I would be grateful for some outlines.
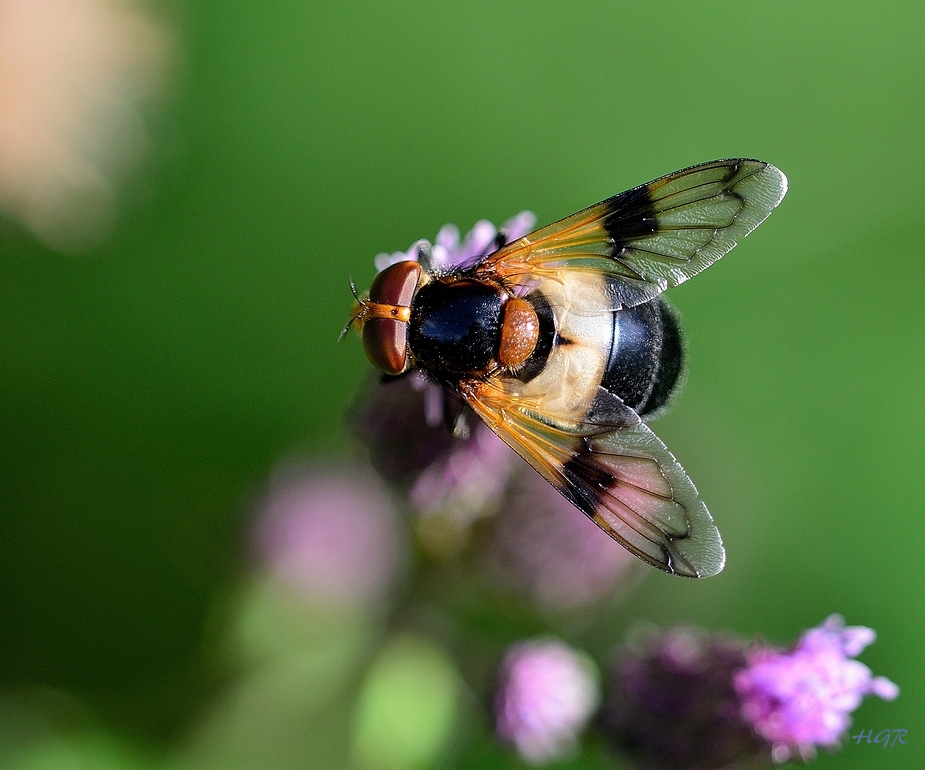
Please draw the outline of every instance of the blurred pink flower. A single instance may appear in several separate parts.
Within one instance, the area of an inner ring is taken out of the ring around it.
[[[469,435],[456,439],[442,422],[446,396],[442,388],[418,373],[413,373],[384,382],[370,383],[358,403],[353,415],[352,432],[368,449],[372,465],[396,490],[414,515],[414,524],[421,543],[430,554],[441,558],[459,553],[469,540],[471,525],[478,520],[496,513],[502,503],[511,471],[520,461],[514,453],[467,409]]]
[[[337,603],[380,599],[393,585],[403,563],[404,547],[399,522],[386,493],[370,473],[322,470],[303,466],[284,471],[272,480],[259,507],[253,537],[258,558],[265,568],[314,600]]]
[[[462,528],[477,518],[494,513],[498,508],[510,475],[510,469],[517,460],[516,455],[486,426],[473,418],[472,433],[469,439],[456,441],[451,451],[436,458],[415,480],[409,492],[409,500],[413,508],[424,516],[439,514],[451,518]]]
[[[513,745],[524,759],[534,764],[542,764],[566,758],[576,750],[579,737],[598,704],[600,696],[597,670],[589,658],[554,638],[519,643],[509,648],[501,665],[495,698],[496,732],[502,740]]]
[[[561,610],[586,606],[608,595],[626,570],[637,563],[635,557],[604,533],[533,470],[521,463],[508,487],[502,513],[492,521],[493,529],[485,552],[485,570],[492,583],[524,594],[547,609]]]
[[[52,247],[71,250],[85,248],[101,236],[112,218],[116,187],[126,172],[137,163],[147,143],[146,130],[138,106],[161,86],[168,65],[175,55],[175,45],[169,33],[129,0],[0,0],[0,208],[15,216]]]

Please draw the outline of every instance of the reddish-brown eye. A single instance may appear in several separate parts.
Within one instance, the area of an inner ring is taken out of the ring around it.
[[[378,318],[373,318],[364,324],[362,339],[365,352],[372,363],[383,372],[394,375],[401,374],[405,368],[407,344],[407,322]]]
[[[536,348],[539,336],[539,322],[536,312],[533,307],[528,301],[518,298],[512,298],[506,302],[502,321],[498,360],[503,367],[509,368],[517,366],[525,362]]]
[[[368,302],[375,310],[363,323],[362,339],[366,354],[374,365],[385,373],[394,375],[401,374],[406,368],[408,313],[421,272],[421,266],[415,261],[403,261],[390,266],[376,276],[370,290]]]
[[[410,306],[421,272],[421,265],[417,262],[408,260],[396,263],[381,271],[374,279],[369,292],[369,300],[375,303],[405,307]]]

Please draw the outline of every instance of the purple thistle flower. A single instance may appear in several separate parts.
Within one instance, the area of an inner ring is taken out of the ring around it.
[[[420,473],[454,448],[457,442],[443,424],[444,395],[441,389],[417,372],[383,382],[372,377],[357,400],[350,418],[353,435],[368,451],[374,469],[388,482],[406,493]]]
[[[444,225],[439,232],[432,247],[432,259],[434,267],[441,272],[453,269],[467,269],[491,252],[499,231],[489,220],[479,220],[462,240],[457,226],[450,223]],[[500,229],[505,235],[505,242],[511,242],[529,233],[536,224],[536,217],[531,211],[522,211],[504,223]],[[375,257],[376,268],[380,271],[395,263],[408,260],[417,261],[422,247],[431,249],[431,244],[425,239],[414,242],[406,252],[381,253]]]
[[[373,467],[396,488],[412,512],[423,544],[434,555],[441,556],[458,553],[467,542],[470,528],[475,521],[495,513],[502,504],[511,473],[519,461],[514,452],[473,415],[469,415],[469,436],[455,438],[443,423],[444,400],[446,396],[441,388],[415,372],[395,380],[371,383],[359,403],[353,418],[353,433],[368,449]]]
[[[893,700],[898,694],[897,686],[883,677],[873,677],[868,668],[852,658],[875,639],[873,630],[862,627],[845,627],[842,617],[833,615],[820,626],[807,631],[790,651],[722,635],[709,635],[699,630],[678,629],[660,633],[651,632],[630,642],[608,678],[600,725],[614,744],[626,751],[640,767],[690,770],[741,767],[815,757],[816,747],[834,747],[850,725],[849,715],[867,694]]]
[[[835,747],[851,723],[850,715],[867,695],[876,695],[886,700],[894,700],[899,694],[898,686],[884,677],[874,677],[867,666],[853,659],[876,638],[875,631],[865,627],[845,627],[842,616],[832,615],[818,627],[808,630],[791,650],[757,649],[750,655],[747,667],[736,675],[734,684],[742,703],[742,713],[760,735],[772,745],[775,759],[783,762],[793,756],[812,758],[817,747]]]
[[[471,436],[464,440],[459,440],[445,455],[438,457],[417,476],[409,491],[409,500],[413,508],[423,515],[444,515],[464,528],[477,518],[494,513],[499,508],[516,456],[485,424],[478,423],[472,426]]]
[[[542,764],[568,757],[577,749],[578,738],[599,703],[599,689],[596,668],[587,657],[558,640],[546,639],[519,643],[509,648],[501,665],[495,699],[496,731],[500,739],[514,746],[524,759],[534,764]]]
[[[756,735],[743,717],[733,684],[733,675],[747,663],[746,642],[724,635],[709,635],[697,629],[675,629],[666,632],[638,631],[632,635],[605,682],[605,702],[599,718],[600,728],[615,747],[625,752],[639,767],[656,769],[697,770],[743,766],[755,760],[769,760],[766,744]]]

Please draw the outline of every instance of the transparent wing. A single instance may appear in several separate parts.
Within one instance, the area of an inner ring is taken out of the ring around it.
[[[523,237],[487,257],[475,270],[478,275],[499,277],[514,283],[530,280],[530,276],[564,279],[569,271],[593,271],[610,276],[614,306],[635,306],[694,276],[728,252],[766,218],[785,196],[788,181],[782,172],[768,163],[743,158],[715,161],[687,168],[627,191]]]
[[[627,549],[646,562],[672,574],[689,577],[705,577],[721,572],[726,559],[720,536],[691,479],[668,450],[634,412],[605,390],[600,394],[607,399],[606,411],[581,423],[537,411],[533,403],[512,397],[496,381],[464,382],[462,393],[469,406],[507,443],[578,508]]]

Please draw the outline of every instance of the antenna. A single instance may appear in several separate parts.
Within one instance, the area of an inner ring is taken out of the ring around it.
[[[342,341],[351,327],[366,313],[366,305],[365,300],[360,298],[354,280],[350,276],[349,283],[351,292],[356,301],[353,314],[349,321],[342,330],[338,338],[338,342]]]

